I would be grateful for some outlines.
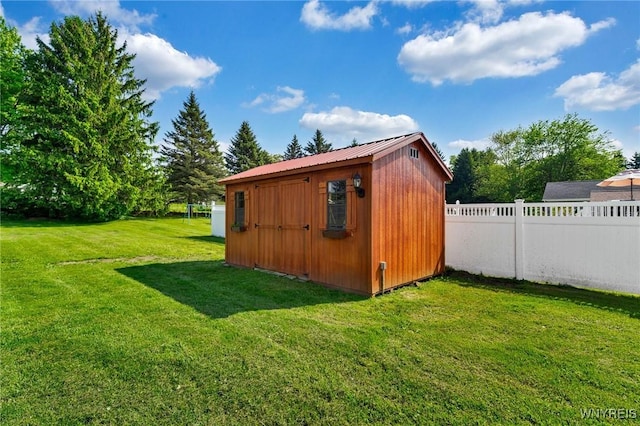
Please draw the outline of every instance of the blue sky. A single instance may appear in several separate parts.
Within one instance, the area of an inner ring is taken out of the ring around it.
[[[223,150],[245,120],[249,122],[263,148],[272,153],[282,153],[295,134],[304,146],[318,128],[335,147],[345,146],[354,138],[363,142],[420,130],[443,150],[447,158],[464,147],[485,148],[492,133],[528,125],[539,120],[562,118],[567,113],[577,113],[610,134],[611,142],[628,157],[640,149],[640,1],[588,1],[550,2],[529,0],[437,1],[263,1],[259,2],[237,1],[0,1],[0,12],[10,25],[17,27],[26,46],[34,48],[36,35],[46,42],[50,24],[72,14],[85,18],[101,9],[131,53],[136,53],[135,68],[139,78],[147,78],[146,97],[155,100],[154,118],[162,126],[156,142],[161,143],[192,88]]]

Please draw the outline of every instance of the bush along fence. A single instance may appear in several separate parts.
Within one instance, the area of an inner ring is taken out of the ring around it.
[[[517,199],[515,203],[499,204],[489,204],[447,205],[445,209],[445,257],[447,266],[460,270],[497,277],[502,277],[619,291],[640,294],[640,201],[555,203],[526,203]]]
[[[519,199],[515,203],[491,204],[445,205],[445,264],[454,269],[490,276],[563,284],[640,294],[640,201],[555,203],[525,203]],[[225,206],[213,205],[211,215],[211,232],[213,236],[225,237]]]

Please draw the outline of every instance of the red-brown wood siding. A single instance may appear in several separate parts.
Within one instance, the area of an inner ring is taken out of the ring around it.
[[[363,164],[358,166],[344,167],[315,173],[312,178],[313,186],[316,190],[312,198],[312,228],[311,261],[309,278],[314,281],[353,292],[370,294],[370,197],[358,198],[352,184],[352,177],[357,171],[362,177],[362,185],[366,192],[370,182],[370,165]],[[334,239],[323,236],[323,231],[326,227],[327,196],[326,189],[326,182],[335,180],[347,180],[347,220],[346,229],[349,236],[341,239]]]
[[[249,231],[254,222],[253,212],[250,207],[253,203],[252,185],[246,184],[239,184],[235,185],[226,185],[226,197],[227,207],[225,212],[226,220],[225,261],[230,264],[250,267],[254,267],[253,263],[248,263],[254,259],[253,249],[256,245],[255,234]],[[234,201],[236,191],[243,191],[245,199],[245,222],[241,225],[246,228],[246,232],[235,232],[231,230],[231,225],[234,224],[235,217],[234,216],[235,210]]]
[[[379,265],[383,260],[387,265],[384,280],[385,289],[412,282],[418,279],[440,274],[444,269],[444,175],[433,158],[429,155],[421,144],[415,143],[396,151],[376,161],[373,166],[372,223],[373,240],[371,273],[373,278],[372,293],[379,291],[381,275]],[[415,159],[409,156],[409,148],[419,149],[419,158]]]
[[[352,176],[357,172],[363,176],[363,186],[370,184],[370,166],[365,164],[319,171],[315,173],[289,176],[282,180],[274,179],[259,180],[241,185],[227,185],[227,200],[233,200],[235,191],[244,190],[246,202],[246,232],[231,232],[230,227],[233,222],[233,205],[229,202],[227,212],[226,263],[240,266],[261,268],[306,277],[315,282],[357,293],[370,294],[370,197],[358,198],[352,184]],[[340,239],[334,239],[323,236],[326,225],[327,200],[326,183],[332,180],[347,180],[347,231],[350,236]]]

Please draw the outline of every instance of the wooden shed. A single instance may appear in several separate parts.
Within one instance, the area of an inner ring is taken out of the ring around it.
[[[324,285],[362,294],[373,295],[395,287],[440,274],[445,270],[444,229],[445,182],[452,180],[452,174],[422,133],[413,133],[329,152],[257,167],[221,180],[226,186],[226,262],[232,265],[270,270],[302,277]]]

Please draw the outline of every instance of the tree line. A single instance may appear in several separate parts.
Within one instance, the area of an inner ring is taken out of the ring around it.
[[[550,182],[605,179],[619,172],[625,168],[640,168],[640,153],[636,152],[632,158],[625,159],[620,150],[614,148],[607,133],[600,132],[596,126],[589,120],[581,118],[574,114],[569,114],[560,119],[538,121],[528,127],[494,133],[490,139],[490,146],[483,150],[465,148],[450,160],[454,179],[447,187],[446,199],[448,203],[505,202],[512,202],[516,199],[524,199],[528,201],[541,201],[546,184]]]
[[[35,51],[25,48],[16,29],[9,26],[0,16],[0,113],[1,205],[3,213],[96,220],[108,220],[139,213],[163,214],[170,202],[206,202],[223,198],[223,189],[217,182],[223,177],[265,164],[300,156],[301,152],[296,135],[284,155],[272,154],[261,148],[248,122],[242,123],[227,153],[223,152],[192,90],[158,148],[154,143],[160,124],[151,120],[153,103],[143,100],[145,81],[135,77],[133,63],[135,56],[127,52],[127,44],[117,45],[117,34],[103,14],[98,13],[86,20],[73,15],[51,25],[49,45],[38,38]],[[307,155],[330,151],[333,147],[318,130],[304,150]]]
[[[72,16],[50,26],[49,45],[38,39],[36,50],[25,49],[16,30],[0,18],[0,112],[1,208],[3,213],[89,220],[110,220],[133,214],[164,214],[170,202],[193,203],[217,200],[223,197],[223,188],[217,183],[221,178],[262,165],[332,151],[333,147],[319,129],[303,148],[295,133],[283,154],[271,154],[262,148],[248,122],[244,121],[230,142],[229,150],[224,154],[192,90],[159,147],[154,144],[160,125],[151,119],[153,103],[143,99],[145,80],[135,78],[133,65],[134,55],[128,53],[126,43],[117,45],[117,32],[100,12],[86,20]],[[447,200],[451,202],[510,201],[516,198],[540,200],[546,181],[607,178],[624,167],[624,158],[591,123],[572,114],[561,120],[540,121],[527,128],[498,132],[491,137],[491,147],[484,150],[464,149],[450,160],[455,178],[447,187]],[[636,153],[633,167],[638,167],[640,155]],[[436,144],[432,144],[439,155],[444,156]],[[350,146],[359,145],[354,138]]]

